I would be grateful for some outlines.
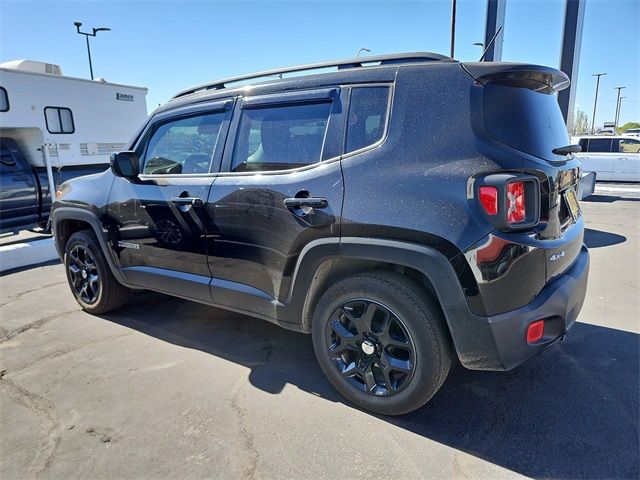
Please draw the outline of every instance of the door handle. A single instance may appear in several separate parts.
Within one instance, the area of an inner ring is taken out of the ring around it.
[[[202,201],[200,198],[196,197],[172,197],[171,202],[176,205],[185,206],[200,206],[202,205]]]
[[[287,208],[292,209],[306,207],[316,209],[323,209],[328,207],[328,202],[325,198],[313,197],[309,197],[305,198],[284,198],[284,204]]]

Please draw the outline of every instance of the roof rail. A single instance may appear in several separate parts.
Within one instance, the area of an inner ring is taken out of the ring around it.
[[[334,67],[340,70],[345,69],[362,67],[374,63],[379,65],[383,65],[407,63],[416,63],[440,61],[454,61],[452,58],[435,53],[427,52],[412,52],[406,53],[370,56],[303,65],[282,68],[244,75],[232,77],[193,87],[178,93],[172,99],[181,97],[201,91],[212,90],[218,90],[227,88],[227,84],[256,79],[289,73],[301,72]]]

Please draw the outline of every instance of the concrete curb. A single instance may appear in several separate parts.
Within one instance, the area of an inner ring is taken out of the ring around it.
[[[39,264],[59,258],[55,247],[53,238],[44,239],[27,242],[0,246],[0,272],[7,271],[31,265]]]

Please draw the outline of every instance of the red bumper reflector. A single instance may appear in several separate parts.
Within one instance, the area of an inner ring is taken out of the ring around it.
[[[492,215],[496,215],[498,212],[498,192],[496,187],[490,186],[481,186],[479,192],[480,202],[487,214]]]
[[[542,338],[544,334],[544,320],[540,320],[534,322],[529,325],[527,332],[527,343],[531,344],[536,342]]]

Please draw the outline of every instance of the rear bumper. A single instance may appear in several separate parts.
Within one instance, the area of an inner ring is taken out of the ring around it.
[[[462,364],[469,369],[482,370],[510,370],[562,338],[575,321],[581,309],[586,293],[589,264],[589,254],[584,244],[572,266],[562,275],[543,288],[531,303],[515,310],[492,316],[479,316],[471,313],[466,305],[444,307],[459,358]],[[545,318],[545,333],[541,340],[531,346],[526,341],[527,328],[531,323]]]

